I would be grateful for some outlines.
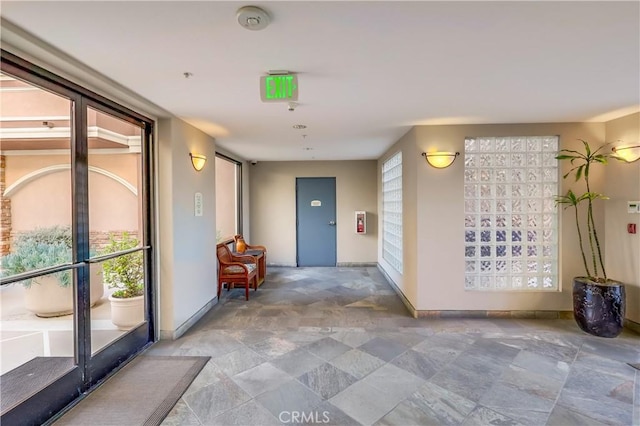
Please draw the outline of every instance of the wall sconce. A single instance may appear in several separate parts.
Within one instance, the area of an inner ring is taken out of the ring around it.
[[[635,145],[624,145],[612,148],[614,155],[618,158],[626,162],[630,163],[640,160],[640,143]]]
[[[435,168],[441,169],[449,167],[454,162],[456,158],[461,153],[457,152],[448,152],[438,151],[429,153],[423,152],[422,154],[425,158],[428,164]]]
[[[193,166],[196,171],[201,171],[203,168],[205,164],[207,159],[205,155],[189,153],[191,160]]]

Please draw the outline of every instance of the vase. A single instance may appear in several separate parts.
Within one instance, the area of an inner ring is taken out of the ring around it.
[[[591,335],[610,338],[616,337],[622,332],[625,312],[625,289],[623,284],[609,279],[606,283],[597,283],[585,277],[575,277],[573,283],[573,302],[574,318],[580,328]]]
[[[246,244],[243,238],[239,238],[236,242],[236,251],[239,253],[246,253],[244,252],[248,249],[247,248]]]

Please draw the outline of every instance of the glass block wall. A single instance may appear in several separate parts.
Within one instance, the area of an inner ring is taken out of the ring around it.
[[[403,269],[402,232],[402,153],[399,152],[383,163],[382,170],[382,194],[383,240],[382,244],[383,252],[383,258],[395,269],[401,273]]]
[[[464,202],[465,210],[465,290],[558,290],[558,209],[555,204],[555,196],[559,193],[558,162],[555,158],[558,150],[558,136],[542,137],[506,137],[466,138],[465,143]]]

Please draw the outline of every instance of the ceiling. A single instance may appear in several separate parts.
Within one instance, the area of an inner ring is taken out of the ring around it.
[[[2,17],[214,137],[220,147],[247,160],[307,160],[376,159],[414,125],[604,121],[640,110],[640,2],[397,2],[239,2],[195,1],[66,2],[2,1]],[[288,112],[287,103],[264,103],[260,101],[259,78],[270,70],[287,70],[298,73],[299,106]],[[260,6],[271,15],[271,25],[260,31],[250,31],[237,24],[236,11],[244,5]],[[306,130],[293,129],[294,124],[305,124]]]

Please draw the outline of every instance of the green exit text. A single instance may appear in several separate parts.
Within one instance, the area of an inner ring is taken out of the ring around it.
[[[298,94],[297,76],[293,75],[269,75],[261,78],[262,82],[261,87],[261,97],[263,101],[273,101],[284,100],[288,101],[293,100],[297,100]]]

